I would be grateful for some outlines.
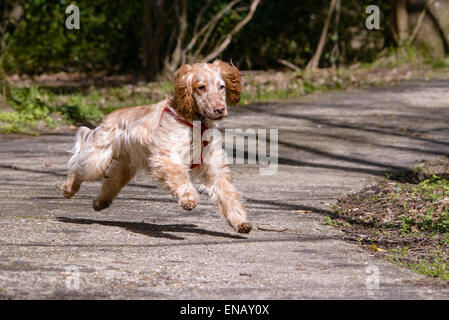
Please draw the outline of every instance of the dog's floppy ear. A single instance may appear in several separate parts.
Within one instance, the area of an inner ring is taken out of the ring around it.
[[[176,72],[174,76],[174,90],[175,108],[181,116],[187,119],[192,120],[195,110],[195,102],[193,97],[192,80],[193,75],[192,72],[192,65],[186,64],[179,68]]]
[[[241,80],[241,75],[238,69],[231,63],[224,62],[220,60],[216,60],[213,64],[220,67],[221,69],[222,76],[226,84],[226,93],[228,101],[231,105],[236,105],[240,101],[240,97],[242,89]]]

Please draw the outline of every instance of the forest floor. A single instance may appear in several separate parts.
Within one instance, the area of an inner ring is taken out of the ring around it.
[[[231,109],[229,117],[223,123],[224,128],[259,129],[278,128],[278,167],[274,175],[260,175],[260,165],[232,165],[234,183],[243,195],[254,230],[248,235],[236,234],[218,214],[215,204],[204,197],[194,211],[187,213],[177,206],[176,201],[151,178],[140,174],[124,189],[110,208],[101,212],[94,211],[90,204],[100,188],[100,182],[86,183],[74,199],[67,200],[62,197],[60,187],[65,178],[69,150],[73,141],[73,130],[0,142],[0,225],[0,298],[55,298],[230,299],[305,299],[309,298],[378,299],[449,299],[449,288],[446,280],[424,276],[383,258],[388,246],[358,229],[348,238],[347,221],[340,223],[335,215],[339,204],[344,206],[346,196],[383,183],[414,183],[396,178],[395,173],[419,168],[423,161],[444,161],[449,145],[449,80],[412,80],[348,91],[317,93],[275,102],[258,102]],[[428,193],[422,179],[415,182],[422,196]],[[421,226],[408,223],[409,232]],[[397,199],[405,199],[406,193],[400,193]],[[395,186],[394,192],[408,189]],[[355,236],[368,241],[354,241]],[[398,216],[392,212],[392,222]],[[433,202],[447,199],[443,196]]]
[[[345,239],[354,241],[366,246],[368,250],[373,250],[394,263],[431,277],[438,277],[449,282],[449,157],[447,156],[432,161],[420,163],[414,170],[398,172],[391,174],[377,184],[369,186],[358,192],[344,197],[335,205],[333,215],[327,219],[326,223],[339,227],[345,234]]]

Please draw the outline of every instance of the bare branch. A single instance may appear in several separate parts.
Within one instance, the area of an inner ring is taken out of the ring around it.
[[[178,6],[175,6],[176,13],[178,17],[179,23],[179,35],[177,39],[177,44],[172,56],[172,60],[171,67],[174,68],[180,64],[182,59],[182,43],[183,43],[186,32],[187,26],[187,0],[182,0],[182,10],[180,14],[179,11]],[[175,70],[169,70],[172,72]]]
[[[415,27],[409,40],[409,43],[412,43],[417,35],[421,27],[423,21],[425,17],[426,13],[428,9],[433,3],[436,0],[429,0],[424,8],[420,14]]]
[[[198,46],[194,53],[193,53],[191,58],[194,60],[197,60],[208,41],[215,27],[219,20],[216,20],[210,27],[207,31],[203,38],[201,42]]]
[[[300,72],[302,70],[299,67],[292,63],[286,60],[282,59],[280,59],[276,60],[280,63],[293,70],[296,72]]]
[[[193,30],[193,34],[196,34],[198,30],[202,17],[204,13],[210,6],[212,2],[212,0],[208,0],[206,4],[201,8],[200,12],[199,12],[195,21],[195,25]]]
[[[187,45],[183,51],[184,55],[185,54],[191,50],[194,46],[200,37],[207,31],[206,37],[203,40],[204,43],[207,39],[214,28],[223,15],[231,10],[233,6],[234,6],[239,2],[242,0],[235,0],[231,2],[221,10],[206,24],[196,33],[194,33],[192,38],[188,45]],[[199,50],[197,50],[194,55],[197,55],[198,51]]]
[[[230,43],[232,39],[233,36],[251,20],[260,2],[260,0],[252,0],[251,3],[250,9],[246,17],[237,24],[231,32],[227,35],[225,39],[213,52],[206,56],[203,60],[207,62],[212,60],[214,59],[225,50]]]

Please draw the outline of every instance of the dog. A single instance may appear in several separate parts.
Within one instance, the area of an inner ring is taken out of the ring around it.
[[[222,147],[220,139],[213,139],[209,142],[204,141],[201,147],[201,162],[192,164],[192,149],[194,130],[201,130],[202,140],[209,129],[218,128],[219,121],[227,116],[227,102],[232,106],[239,102],[242,88],[240,72],[234,65],[217,59],[212,63],[183,64],[174,74],[174,92],[172,96],[155,104],[119,109],[107,115],[99,126],[93,130],[86,127],[79,127],[75,137],[75,142],[68,165],[69,171],[67,179],[62,188],[64,198],[70,198],[77,194],[83,181],[93,181],[103,177],[101,192],[93,202],[93,209],[99,211],[109,207],[119,192],[135,175],[139,170],[145,170],[159,180],[173,195],[184,210],[192,210],[198,205],[199,191],[207,194],[216,201],[220,212],[238,233],[249,233],[253,227],[247,219],[247,212],[241,200],[241,195],[232,184],[230,171],[226,164],[226,155]],[[198,190],[194,186],[195,181],[199,182]],[[207,148],[207,162],[204,155]]]

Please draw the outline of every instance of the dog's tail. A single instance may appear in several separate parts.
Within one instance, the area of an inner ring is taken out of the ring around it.
[[[79,172],[80,166],[79,167],[80,154],[83,145],[85,145],[93,134],[93,130],[89,129],[88,127],[82,126],[77,130],[75,137],[75,143],[72,149],[68,152],[72,155],[68,163],[68,167],[69,171],[74,172]]]
[[[78,173],[86,181],[92,181],[104,175],[107,169],[110,165],[112,161],[114,153],[114,137],[102,131],[100,126],[92,130],[86,127],[80,127],[76,133],[75,144],[71,151],[72,156],[68,163],[69,171]]]

